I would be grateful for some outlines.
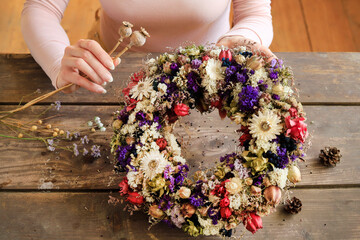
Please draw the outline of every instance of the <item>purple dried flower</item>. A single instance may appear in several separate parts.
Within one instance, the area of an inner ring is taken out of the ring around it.
[[[238,173],[239,178],[244,179],[249,177],[250,169],[247,168],[243,166],[242,162],[238,159],[237,159],[234,164],[234,169],[239,172]]]
[[[85,148],[83,148],[83,156],[86,156],[88,154],[88,150]]]
[[[50,145],[47,147],[48,150],[53,152],[54,150],[55,152],[55,147],[54,147]]]
[[[137,120],[142,121],[146,120],[146,114],[144,112],[140,111],[136,113],[136,118]]]
[[[170,68],[172,71],[177,72],[179,69],[178,64],[176,63],[171,63]]]
[[[73,143],[73,151],[75,156],[78,156],[79,154],[78,147],[76,143]]]
[[[174,224],[176,227],[181,228],[183,223],[185,222],[185,220],[182,214],[181,215],[180,207],[177,205],[173,207],[171,211],[171,220]]]
[[[47,139],[47,143],[51,146],[54,144],[54,140],[52,139]]]
[[[187,87],[190,91],[191,90],[196,93],[199,89],[199,84],[198,86],[197,80],[199,79],[199,75],[195,72],[190,72],[187,76]]]
[[[80,133],[76,132],[73,134],[73,135],[76,140],[78,137],[80,137]]]
[[[270,79],[272,79],[273,80],[278,78],[278,73],[273,71],[272,70],[269,74]]]
[[[192,68],[197,69],[199,68],[202,63],[203,62],[199,59],[195,59],[191,61],[191,64]]]
[[[88,144],[89,142],[89,140],[86,134],[84,137],[80,139],[81,142],[84,146],[84,144]]]
[[[190,197],[190,202],[193,206],[198,207],[202,206],[204,205],[204,201],[203,196],[202,196],[199,194],[195,194]]]
[[[163,210],[164,211],[168,210],[173,204],[171,200],[171,197],[170,196],[165,194],[161,199],[159,203],[159,209]]]
[[[97,145],[93,145],[91,148],[91,156],[95,158],[101,157],[100,148],[101,147]]]
[[[239,107],[241,111],[246,112],[252,112],[257,105],[258,105],[259,95],[258,87],[253,87],[249,85],[244,87],[243,87],[241,92],[238,94],[239,98]]]
[[[59,111],[61,107],[61,102],[59,101],[55,101],[55,106],[54,106],[57,111]]]
[[[276,94],[273,94],[272,97],[274,100],[280,100],[280,96]]]

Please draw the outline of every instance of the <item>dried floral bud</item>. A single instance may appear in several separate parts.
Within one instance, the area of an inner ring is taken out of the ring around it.
[[[246,178],[245,181],[246,185],[250,186],[251,184],[252,186],[253,180],[252,178],[251,178]]]
[[[181,198],[185,199],[189,198],[191,194],[191,190],[189,188],[185,187],[181,187],[178,191],[178,193],[180,197]]]
[[[197,171],[194,173],[194,180],[197,181],[202,180],[202,181],[206,180],[206,173],[205,175],[204,171],[199,171],[201,170]]]
[[[57,137],[58,135],[58,133],[57,132],[53,132],[52,136],[53,134],[53,137]]]
[[[272,205],[276,205],[280,202],[281,198],[281,189],[279,187],[275,186],[269,186],[271,187],[267,187],[264,191],[264,196],[268,203]]]
[[[41,125],[43,123],[42,120],[38,120],[37,123]]]
[[[96,132],[95,128],[91,128],[91,132]]]
[[[130,23],[126,21],[123,21],[123,25],[121,26],[120,27],[118,31],[119,34],[122,40],[124,38],[130,37],[132,33],[132,29],[133,25]]]
[[[260,58],[256,57],[258,56],[253,56],[249,59],[248,60],[246,66],[251,69],[253,70],[257,70],[261,68],[262,66],[262,62],[261,64]]]
[[[30,130],[32,131],[36,131],[38,129],[37,126],[33,125]]]
[[[272,93],[277,95],[279,96],[283,96],[284,92],[284,89],[282,85],[280,84],[275,84],[277,85],[273,86],[272,91]]]
[[[152,217],[157,218],[161,218],[164,214],[164,213],[161,209],[160,210],[158,205],[157,205],[153,205],[149,207],[149,213]]]
[[[207,212],[209,208],[210,207],[202,207],[198,209],[199,212],[201,216],[206,217],[208,215]]]
[[[134,143],[135,141],[136,140],[132,137],[128,137],[130,136],[126,137],[126,141],[127,145],[130,145]]]
[[[239,178],[231,178],[230,181],[226,182],[225,185],[226,189],[232,194],[235,194],[241,191],[243,187],[242,186],[242,180]]]
[[[52,128],[51,124],[47,124],[46,127],[47,129],[51,129]]]
[[[293,184],[300,182],[301,180],[301,173],[299,169],[299,168],[293,165],[291,165],[288,169],[288,174],[287,178],[288,178],[290,182],[295,183]]]
[[[239,64],[241,65],[242,64],[246,61],[246,59],[243,55],[239,54],[235,56],[235,61]]]
[[[196,208],[192,205],[189,203],[187,203],[181,206],[181,213],[182,213],[184,217],[189,218],[196,212]]]
[[[265,177],[263,180],[263,184],[265,187],[269,187],[271,185],[270,181],[268,177]]]
[[[22,138],[23,136],[22,132],[21,134],[20,132],[18,135],[18,138]]]
[[[59,133],[61,135],[63,135],[65,132],[62,130],[60,130]]]
[[[227,223],[229,222],[227,222],[225,226],[225,229],[229,231],[229,230],[233,229],[237,226],[236,222]]]
[[[59,128],[54,128],[55,133],[56,132],[59,132]]]
[[[123,123],[121,120],[117,119],[112,123],[112,125],[113,129],[117,130],[120,129]]]
[[[261,188],[253,185],[252,184],[250,192],[254,195],[257,195],[261,193]]]

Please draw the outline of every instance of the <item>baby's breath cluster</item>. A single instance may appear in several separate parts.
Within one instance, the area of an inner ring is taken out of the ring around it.
[[[275,59],[266,63],[262,57],[255,55],[245,47],[226,49],[218,47],[189,46],[172,53],[166,53],[147,61],[143,69],[132,75],[128,87],[123,90],[126,100],[125,106],[118,111],[113,123],[114,135],[111,142],[111,148],[117,159],[116,170],[126,171],[126,176],[120,184],[120,193],[135,210],[142,208],[148,213],[151,222],[163,221],[170,225],[180,228],[192,236],[205,235],[231,236],[234,228],[241,223],[253,234],[262,227],[261,217],[270,213],[280,201],[283,189],[302,180],[296,161],[304,156],[303,145],[308,134],[302,105],[296,99],[292,88],[293,78],[291,70],[283,65],[282,59]],[[202,112],[218,110],[221,118],[229,117],[238,127],[240,151],[229,153],[222,157],[212,171],[197,171],[192,180],[187,177],[189,167],[182,155],[182,150],[172,131],[174,124],[183,116],[188,115],[190,110],[195,108]]]

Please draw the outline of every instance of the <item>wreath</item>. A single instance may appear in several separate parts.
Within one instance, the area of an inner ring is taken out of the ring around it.
[[[182,229],[192,236],[205,235],[215,235],[230,236],[237,225],[243,223],[246,229],[254,233],[263,226],[261,217],[270,214],[280,202],[283,191],[301,180],[298,162],[305,154],[304,142],[308,134],[302,105],[297,100],[293,87],[293,75],[290,68],[284,66],[282,60],[274,59],[269,62],[263,57],[244,46],[228,49],[212,46],[194,46],[181,47],[172,53],[166,53],[146,61],[142,69],[131,76],[128,86],[123,91],[125,98],[125,104],[116,114],[113,124],[114,132],[111,142],[111,148],[117,160],[115,170],[126,171],[126,176],[120,184],[120,195],[126,198],[127,205],[131,211],[143,209],[147,212],[151,223],[163,222]],[[227,117],[239,126],[239,149],[220,158],[220,162],[211,170],[197,171],[192,178],[188,177],[189,167],[181,152],[181,147],[172,131],[175,123],[182,117],[190,114],[189,110],[197,108],[202,114],[218,109],[221,118]]]

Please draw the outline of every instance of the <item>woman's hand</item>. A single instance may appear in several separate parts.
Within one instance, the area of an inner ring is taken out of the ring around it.
[[[277,58],[272,52],[270,49],[262,45],[261,44],[247,38],[240,36],[229,36],[221,39],[217,44],[219,46],[223,45],[229,48],[232,48],[238,46],[246,46],[250,47],[252,51],[261,55],[265,57],[266,62],[270,62],[272,59]]]
[[[120,58],[113,61],[106,51],[100,46],[100,44],[93,40],[81,39],[74,45],[66,47],[58,76],[56,80],[56,85],[58,89],[70,83],[76,84],[64,90],[65,93],[69,93],[74,92],[77,88],[82,87],[90,91],[97,93],[106,93],[106,90],[102,86],[106,85],[107,82],[112,82],[113,80],[112,76],[109,70],[114,70],[116,65],[120,64]],[[88,79],[83,76],[88,76]]]

